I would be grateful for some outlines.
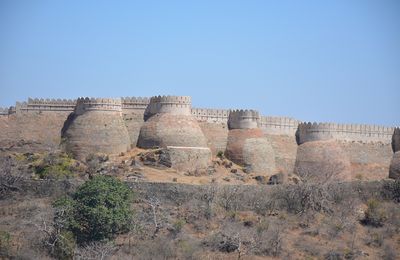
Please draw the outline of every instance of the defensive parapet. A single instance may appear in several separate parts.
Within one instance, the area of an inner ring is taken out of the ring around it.
[[[296,132],[298,128],[300,121],[289,117],[280,117],[266,116],[262,116],[260,119],[259,124],[261,129],[262,128],[263,129],[265,133],[269,134],[284,135],[295,135]]]
[[[0,116],[9,115],[9,108],[6,108],[0,107]]]
[[[393,136],[392,139],[392,144],[393,152],[397,152],[400,151],[400,127],[396,127],[394,130]]]
[[[231,110],[229,114],[228,123],[229,128],[232,129],[247,129],[258,128],[258,122],[260,118],[259,112],[255,110]]]
[[[312,123],[308,122],[299,124],[298,131],[296,134],[299,145],[300,144],[310,141],[325,140],[333,139],[334,140],[354,142],[369,143],[378,143],[389,144],[392,142],[392,138],[394,131],[394,127],[388,127],[372,125],[348,124],[322,123]]]
[[[122,105],[122,109],[124,112],[143,113],[150,102],[150,99],[146,97],[122,97],[121,99]]]
[[[166,113],[178,115],[191,115],[191,96],[155,96],[150,99],[150,102],[145,111],[144,117],[146,120],[153,115],[159,113]]]
[[[23,112],[46,111],[74,111],[74,109],[76,105],[76,100],[68,99],[40,99],[36,98],[34,99],[30,98],[29,97],[27,102],[17,102],[16,105],[16,113]]]
[[[121,98],[91,98],[85,97],[87,98],[78,98],[74,113],[75,112],[76,115],[80,115],[87,111],[110,111],[121,112],[122,110]]]
[[[196,108],[192,108],[191,111],[192,116],[196,118],[199,121],[203,121],[213,123],[227,123],[228,121],[229,114],[230,110],[220,109],[212,109]]]

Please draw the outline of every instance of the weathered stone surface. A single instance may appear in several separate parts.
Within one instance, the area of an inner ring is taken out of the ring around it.
[[[59,112],[53,111],[51,112],[36,112],[13,114],[6,116],[0,116],[0,148],[5,148],[17,151],[21,148],[21,152],[37,152],[48,151],[58,149],[61,138],[61,129],[70,112]]]
[[[275,160],[276,168],[278,172],[282,172],[288,174],[294,172],[294,168],[296,159],[298,144],[297,146],[295,135],[289,135],[267,134],[263,128],[264,135],[270,142],[275,155]]]
[[[304,181],[321,182],[329,180],[346,180],[350,179],[350,161],[346,154],[336,141],[313,141],[301,144],[298,148],[295,166],[295,174],[299,175]]]
[[[214,156],[215,156],[220,152],[224,152],[227,146],[228,130],[226,123],[215,123],[203,122],[199,122],[199,124],[204,134],[207,141],[207,145],[210,149],[213,155]]]
[[[389,173],[389,178],[396,179],[400,179],[400,151],[394,153],[391,163]]]
[[[136,147],[140,131],[140,129],[142,126],[144,122],[143,118],[143,114],[131,113],[123,113],[123,119],[127,128],[128,133],[131,141],[131,145],[132,147]]]
[[[197,172],[204,172],[211,163],[211,152],[209,148],[203,147],[204,148],[198,147],[194,148],[194,147],[190,148],[186,147],[176,147],[168,146],[163,152],[164,157],[163,160],[165,164],[171,167],[180,171]]]
[[[270,174],[275,173],[275,156],[272,148],[268,140],[264,137],[261,129],[257,128],[251,129],[234,129],[229,131],[226,153],[227,158],[228,158],[234,162],[245,167],[246,171],[264,174]]]
[[[65,123],[63,130],[63,147],[67,153],[71,154],[75,158],[83,160],[90,154],[96,153],[111,154],[116,154],[127,151],[130,147],[131,142],[125,125],[120,112],[116,111],[98,111],[88,111],[80,115],[72,114]]]
[[[145,122],[141,128],[138,141],[138,146],[142,148],[151,148],[172,146],[191,147],[207,147],[207,141],[197,121],[190,115],[178,115],[166,113],[160,113],[152,116]]]
[[[374,180],[378,180],[386,178],[388,173],[391,160],[393,153],[390,144],[376,143],[347,142],[338,142],[338,144],[343,151],[346,155],[350,162],[351,166],[351,179]]]
[[[397,152],[400,151],[400,128],[398,127],[396,128],[395,128],[392,138],[392,146],[393,152]]]

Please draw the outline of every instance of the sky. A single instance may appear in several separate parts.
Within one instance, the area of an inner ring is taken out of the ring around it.
[[[299,1],[291,0],[207,1],[163,1],[39,0],[0,0],[0,106],[10,106],[29,97],[48,98],[107,97],[169,95],[191,95],[193,107],[231,109],[257,109],[264,115],[293,117],[303,121],[373,124],[391,126],[400,125],[400,0],[353,0]]]

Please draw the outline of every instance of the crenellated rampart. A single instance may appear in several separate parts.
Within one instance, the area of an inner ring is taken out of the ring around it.
[[[260,128],[262,128],[266,134],[287,135],[292,135],[294,136],[298,128],[300,121],[289,117],[280,117],[266,116],[262,116],[259,122]]]
[[[0,107],[0,116],[9,115],[10,113],[10,108],[5,107],[7,108]]]
[[[82,114],[87,111],[110,111],[121,112],[122,110],[121,98],[91,98],[85,97],[87,98],[78,98],[74,113],[78,115]]]
[[[151,98],[149,104],[145,111],[144,117],[146,120],[153,115],[159,113],[166,113],[180,115],[191,115],[191,96],[155,96]]]
[[[231,110],[229,114],[228,123],[229,128],[232,129],[247,129],[258,128],[258,122],[260,118],[259,112],[255,110],[249,110],[245,109],[247,110]]]
[[[378,143],[389,144],[392,142],[392,138],[394,131],[394,127],[388,127],[373,125],[349,124],[323,123],[313,123],[309,122],[307,123],[302,123],[298,125],[297,139],[299,144],[311,141],[326,140],[335,140],[352,142],[371,143]]]
[[[76,105],[77,100],[67,99],[48,99],[28,98],[28,102],[17,102],[15,108],[17,113],[24,112],[49,111],[74,111],[74,109]]]
[[[145,109],[146,109],[150,102],[150,99],[146,97],[122,97],[121,99],[122,105],[122,109],[124,113],[129,113],[127,112],[136,113],[144,113]]]
[[[199,121],[207,122],[212,123],[227,123],[228,121],[230,110],[222,109],[217,109],[197,108],[192,108],[191,111],[192,116],[193,116]]]

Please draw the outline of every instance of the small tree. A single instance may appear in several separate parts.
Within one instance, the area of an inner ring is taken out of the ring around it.
[[[97,241],[111,238],[116,234],[125,232],[129,230],[129,225],[131,221],[132,213],[130,205],[133,197],[133,193],[128,186],[116,178],[107,176],[96,176],[79,187],[77,191],[73,194],[72,198],[63,198],[56,201],[54,205],[57,209],[55,217],[55,222],[60,223],[68,230],[72,231],[76,237],[78,243],[82,243],[92,241]]]

